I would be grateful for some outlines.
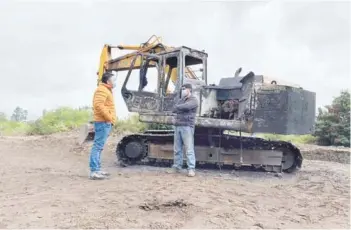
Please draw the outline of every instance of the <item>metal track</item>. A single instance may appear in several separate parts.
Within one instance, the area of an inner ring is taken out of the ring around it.
[[[194,141],[196,148],[200,146],[210,151],[210,149],[222,147],[229,151],[236,151],[245,156],[245,151],[256,152],[260,152],[270,150],[267,152],[278,151],[283,152],[281,167],[277,167],[277,165],[272,165],[252,164],[256,168],[261,168],[267,171],[291,173],[300,168],[303,160],[302,156],[298,148],[288,142],[280,141],[271,141],[260,138],[243,136],[235,136],[223,134],[218,130],[213,130],[209,133],[199,131],[195,131]],[[170,166],[174,161],[168,157],[150,157],[150,145],[155,146],[158,148],[165,148],[165,146],[173,146],[173,141],[174,135],[172,130],[150,130],[143,133],[127,135],[118,143],[116,153],[118,160],[125,166],[132,164],[160,166]],[[216,162],[210,162],[220,166],[225,165],[225,162],[224,162],[219,160]],[[205,161],[199,162],[198,160],[196,164],[206,164],[210,163]],[[236,164],[233,166],[237,169],[241,167],[241,164]],[[167,149],[168,153],[173,150]],[[169,155],[174,156],[171,152]]]

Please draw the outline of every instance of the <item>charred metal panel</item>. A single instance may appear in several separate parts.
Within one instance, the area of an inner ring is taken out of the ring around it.
[[[161,99],[158,95],[158,94],[147,92],[132,91],[128,91],[123,93],[122,94],[129,112],[137,112],[142,111],[149,112],[160,111]]]
[[[315,111],[315,94],[299,88],[295,88],[287,86],[271,85],[264,85],[256,91],[256,96],[257,104],[254,110],[254,117],[253,128],[254,132],[286,134],[305,134],[309,133],[313,130]]]
[[[253,104],[252,106],[254,94],[254,86],[255,76],[253,72],[248,73],[245,77],[240,81],[242,84],[241,92],[242,90],[242,96],[239,101],[239,106],[238,117],[241,119],[246,119],[252,114],[252,110]]]
[[[176,99],[178,94],[174,94],[176,95],[172,95],[164,97],[163,102],[163,106],[162,111],[166,112],[168,112],[166,111],[171,112],[175,104]]]
[[[206,117],[210,116],[212,110],[218,109],[218,102],[216,97],[216,93],[217,93],[215,89],[204,87],[206,88],[202,89],[201,96],[201,100],[199,103],[201,106],[200,116],[202,116]]]
[[[287,128],[287,133],[292,134],[306,134],[314,132],[314,128],[316,112],[316,106],[315,102],[316,96],[315,94],[316,93],[301,89],[291,88],[288,94],[288,105]]]
[[[281,166],[282,162],[283,155],[281,151],[267,150],[258,150],[242,149],[244,150],[237,149],[225,150],[222,148],[217,147],[213,148],[209,148],[206,146],[195,146],[195,154],[197,162],[218,163],[229,165],[237,164],[246,165],[250,165],[255,164],[262,165]],[[163,159],[172,160],[174,155],[173,149],[173,145],[167,144],[163,145],[155,144],[149,144],[149,153],[147,157],[157,159]],[[183,149],[183,156],[184,164],[186,161],[186,154]]]
[[[149,144],[149,152],[148,157],[151,158],[162,159],[166,159],[170,160],[173,159],[173,145],[165,145]]]
[[[244,132],[250,132],[252,131],[248,128],[251,127],[246,122],[238,120],[232,120],[216,119],[212,118],[196,117],[195,122],[195,126],[211,128],[225,129],[230,130],[241,130]],[[174,125],[175,123],[175,116],[173,115],[155,114],[150,114],[142,113],[144,114],[140,114],[139,118],[141,122],[154,123],[167,124]]]

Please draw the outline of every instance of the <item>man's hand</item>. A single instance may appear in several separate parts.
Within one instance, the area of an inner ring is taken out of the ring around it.
[[[172,113],[177,113],[178,109],[177,110],[177,105],[174,105],[172,111]]]
[[[116,119],[114,118],[113,117],[111,122],[112,126],[114,126],[116,123]]]
[[[196,98],[193,98],[186,101],[186,102],[182,104],[176,105],[175,106],[178,112],[179,110],[182,111],[188,111],[190,110],[198,107],[198,102]]]

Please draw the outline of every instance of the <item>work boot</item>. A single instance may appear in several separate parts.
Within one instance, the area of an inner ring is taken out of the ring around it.
[[[98,172],[92,172],[90,175],[90,179],[95,180],[101,180],[106,179],[106,177]]]
[[[189,170],[188,171],[188,176],[190,177],[194,177],[195,175],[195,170],[191,169]]]
[[[98,171],[98,173],[104,176],[110,176],[110,173],[109,173],[105,171]]]

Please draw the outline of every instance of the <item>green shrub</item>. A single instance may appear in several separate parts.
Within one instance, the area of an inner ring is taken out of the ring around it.
[[[139,121],[139,115],[137,114],[132,114],[126,119],[124,119],[118,120],[114,126],[114,132],[118,134],[122,134],[127,132],[134,133],[142,132],[146,130],[167,130],[172,129],[172,126],[168,125],[160,124],[148,123],[144,123]]]
[[[285,141],[297,144],[312,144],[316,143],[317,139],[317,138],[311,135],[287,135],[269,134],[258,134],[255,136],[265,139],[272,140],[276,140]]]
[[[113,131],[116,133],[120,134],[128,132],[136,133],[144,131],[147,127],[147,124],[139,121],[139,115],[135,114],[131,115],[126,119],[117,120],[116,125],[115,123]]]
[[[1,120],[0,123],[0,135],[12,135],[16,134],[21,135],[26,134],[30,128],[29,124],[28,124],[24,122],[20,122],[5,120]]]
[[[27,134],[32,135],[42,135],[49,134],[71,130],[80,126],[86,123],[92,119],[92,113],[90,109],[74,109],[67,107],[61,107],[61,108],[47,112],[43,116],[43,117],[34,122],[30,123],[30,127]]]

